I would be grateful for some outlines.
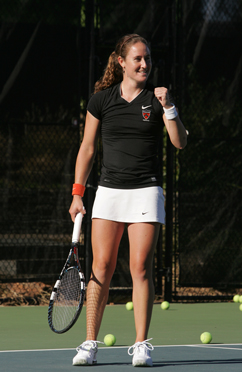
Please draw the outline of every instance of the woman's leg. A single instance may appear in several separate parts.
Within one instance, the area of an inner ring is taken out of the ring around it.
[[[108,298],[110,282],[115,269],[120,241],[124,230],[124,224],[117,222],[100,219],[92,219],[92,240],[93,260],[91,277],[90,278],[87,289],[87,307],[86,311],[87,331],[87,340],[96,340],[100,327],[103,314]]]
[[[147,339],[150,322],[151,318],[154,299],[154,288],[152,271],[153,267],[153,257],[159,234],[160,224],[156,223],[134,223],[128,225],[128,231],[130,246],[130,270],[133,282],[133,296],[134,312],[136,332],[136,342],[143,341]]]

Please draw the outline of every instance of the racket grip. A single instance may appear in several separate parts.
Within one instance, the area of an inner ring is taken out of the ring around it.
[[[81,231],[82,219],[83,217],[82,213],[78,213],[75,218],[75,223],[74,223],[72,239],[72,243],[76,243],[79,242],[80,235]]]

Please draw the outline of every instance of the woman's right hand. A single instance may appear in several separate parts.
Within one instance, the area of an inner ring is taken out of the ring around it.
[[[69,212],[71,216],[72,221],[75,222],[75,218],[78,213],[82,213],[84,216],[86,213],[86,212],[85,208],[83,204],[82,197],[78,195],[74,195],[73,198],[72,203],[70,207]]]

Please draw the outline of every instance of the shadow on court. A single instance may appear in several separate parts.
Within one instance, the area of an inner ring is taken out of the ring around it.
[[[127,347],[115,347],[111,348],[100,348],[98,354],[98,364],[91,367],[90,366],[72,367],[72,359],[75,354],[75,350],[49,350],[0,352],[1,367],[1,371],[8,372],[16,371],[21,372],[25,372],[34,371],[38,372],[49,371],[60,371],[73,372],[78,370],[83,371],[90,371],[90,368],[100,371],[116,371],[133,370],[131,362],[131,358],[127,353]],[[170,372],[201,372],[205,371],[222,372],[226,372],[241,371],[242,361],[242,345],[222,345],[214,347],[212,345],[208,347],[178,346],[166,346],[156,347],[152,353],[153,363],[153,369]]]
[[[133,312],[127,311],[124,305],[115,306],[107,306],[100,332],[100,342],[104,337],[106,333],[112,333],[116,336],[117,342],[115,346],[110,348],[100,347],[97,357],[98,364],[91,367],[72,367],[72,360],[76,353],[75,348],[83,340],[85,331],[85,306],[75,326],[69,331],[62,335],[57,335],[51,332],[47,323],[47,307],[0,307],[0,331],[1,335],[0,344],[0,372],[26,372],[33,371],[37,372],[88,371],[94,367],[94,371],[116,372],[134,370],[132,366],[132,357],[127,354],[128,346],[133,344],[135,334]],[[153,337],[152,344],[157,345],[152,353],[154,371],[169,372],[242,372],[241,316],[241,312],[236,304],[231,303],[217,304],[171,304],[169,311],[162,311],[159,304],[154,306],[149,335]],[[198,344],[200,335],[205,330],[211,331],[214,343],[208,345]]]

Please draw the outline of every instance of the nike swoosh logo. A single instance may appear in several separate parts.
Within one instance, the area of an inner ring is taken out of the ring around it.
[[[148,213],[149,212],[142,212],[142,215],[144,215]]]
[[[142,109],[145,109],[152,106],[153,105],[150,105],[146,106],[142,106]]]

